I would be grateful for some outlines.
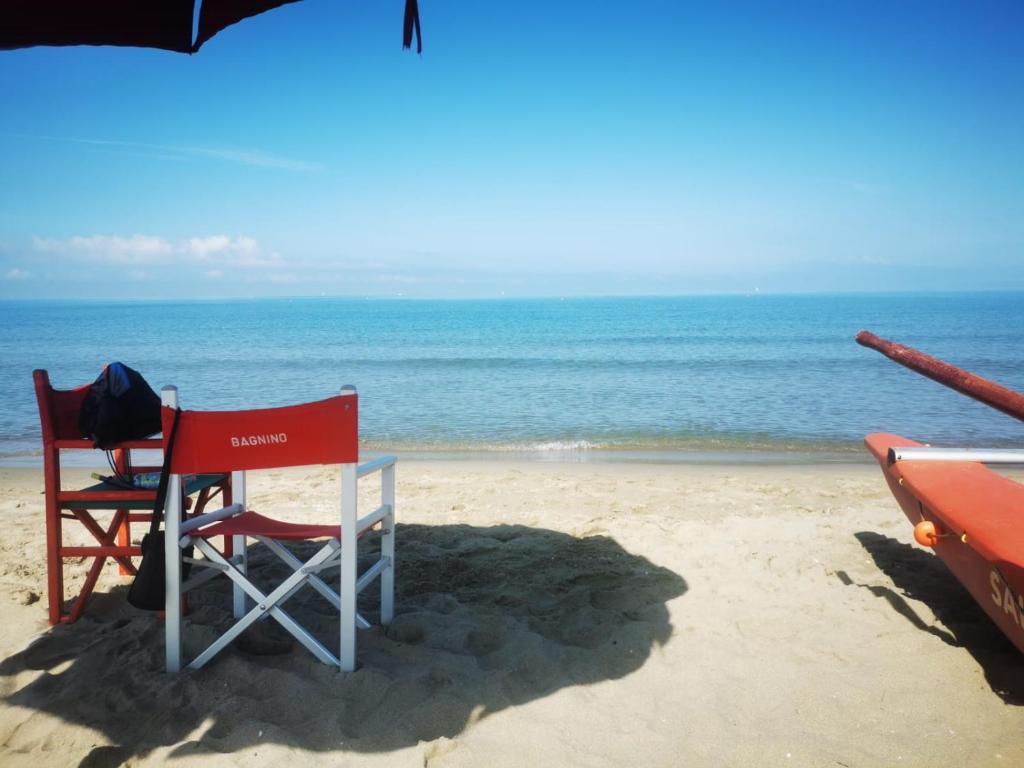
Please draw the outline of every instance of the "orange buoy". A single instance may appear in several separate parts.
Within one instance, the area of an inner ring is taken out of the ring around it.
[[[923,546],[934,547],[938,543],[939,535],[935,525],[931,520],[923,520],[914,526],[913,532],[915,541]]]

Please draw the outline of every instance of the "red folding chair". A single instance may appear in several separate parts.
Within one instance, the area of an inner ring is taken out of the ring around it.
[[[395,553],[395,458],[387,456],[360,466],[358,462],[358,398],[354,387],[344,387],[338,396],[317,402],[269,409],[220,412],[178,411],[177,389],[167,386],[162,393],[165,444],[174,430],[174,446],[164,445],[171,454],[165,525],[166,593],[166,670],[176,672],[183,666],[182,631],[182,601],[187,592],[222,574],[232,580],[234,624],[187,665],[191,668],[201,667],[257,621],[273,618],[321,661],[351,672],[356,667],[356,630],[370,625],[356,610],[357,594],[380,577],[380,623],[389,624],[393,616]],[[298,524],[273,520],[247,508],[245,495],[247,470],[314,465],[340,465],[340,515],[329,524]],[[209,471],[233,473],[234,504],[181,521],[179,489],[183,475]],[[339,644],[333,651],[287,613],[283,604],[304,586],[310,586],[339,611]],[[259,541],[289,567],[291,574],[267,593],[250,580],[247,539]],[[357,479],[381,471],[380,507],[360,518],[357,513]],[[357,570],[357,540],[376,526],[381,532],[379,558],[360,575]],[[322,538],[328,541],[309,559],[302,561],[281,542]],[[194,546],[203,557],[184,557],[192,566],[189,580],[183,581],[182,550]],[[338,593],[319,576],[330,568],[340,575]],[[231,551],[219,551],[209,539],[223,536]]]
[[[140,547],[131,543],[131,522],[150,522],[156,491],[149,489],[127,489],[105,482],[100,482],[79,490],[63,490],[61,483],[61,451],[94,451],[93,443],[82,435],[78,426],[78,414],[89,384],[68,390],[53,389],[46,370],[34,370],[33,377],[40,417],[43,448],[48,581],[47,588],[50,624],[71,623],[78,619],[94,589],[105,562],[109,558],[117,562],[121,575],[135,575],[136,569],[131,558],[141,556]],[[197,514],[202,512],[208,501],[220,491],[227,505],[231,502],[230,476],[223,474],[206,474],[190,479],[186,489],[186,498],[198,493],[195,506]],[[65,600],[64,561],[84,557],[93,559],[81,589],[69,602]],[[122,442],[114,451],[115,465],[121,473],[131,466],[129,451],[136,449],[162,449],[161,439],[144,439]],[[97,542],[88,546],[64,544],[64,520],[77,520]],[[133,466],[135,472],[159,471],[161,467]],[[112,519],[104,524],[97,517],[110,514]]]

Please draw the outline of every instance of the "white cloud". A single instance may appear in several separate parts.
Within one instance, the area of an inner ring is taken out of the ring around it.
[[[33,238],[33,248],[36,252],[93,264],[144,266],[148,267],[165,265],[194,263],[206,267],[208,272],[222,272],[226,269],[253,269],[280,268],[287,264],[277,252],[264,253],[256,239],[244,235],[233,237],[221,234],[189,238],[174,244],[160,236],[136,234],[131,236],[104,235],[80,236],[63,239]]]
[[[128,237],[99,235],[89,236],[76,236],[66,240],[34,238],[33,247],[37,252],[68,255],[92,263],[131,264],[156,264],[164,262],[174,249],[168,241],[158,236],[136,234]]]
[[[184,243],[181,248],[186,255],[204,264],[214,262],[227,266],[262,266],[279,263],[280,259],[276,254],[262,255],[258,242],[251,237],[241,236],[234,238],[224,235],[211,235],[213,236],[191,238]]]
[[[231,238],[225,235],[214,235],[212,236],[191,238],[182,245],[182,251],[188,256],[206,264],[215,262],[220,265],[231,267],[260,268],[280,266],[285,263],[278,253],[263,254],[256,239],[245,236]]]
[[[8,280],[17,281],[29,279],[30,273],[19,268],[12,268],[6,273],[5,278]]]
[[[206,259],[209,255],[222,252],[230,247],[231,242],[230,238],[224,235],[216,235],[206,237],[189,239],[184,246],[187,251],[200,259]]]

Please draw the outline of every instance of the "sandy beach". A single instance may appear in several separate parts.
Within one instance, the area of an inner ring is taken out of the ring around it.
[[[73,626],[47,627],[41,469],[0,469],[0,590],[0,763],[6,766],[73,765],[281,765],[290,760],[312,765],[547,766],[975,766],[1024,765],[1024,674],[1022,659],[932,554],[916,545],[877,468],[868,464],[733,466],[487,461],[403,461],[398,468],[398,614],[392,626],[359,633],[359,671],[340,675],[265,627],[197,673],[164,674],[161,621],[125,604],[126,583],[109,563],[84,617]],[[332,519],[336,489],[333,472],[315,467],[254,476],[250,504],[260,511],[298,519],[307,508],[324,521]],[[226,619],[227,589],[211,587],[196,595],[185,636],[189,647]],[[323,633],[334,627],[327,605],[306,590],[288,605]],[[84,567],[70,567],[71,581],[82,578]],[[360,608],[374,616],[373,595]]]
[[[0,1],[0,168],[0,768],[250,768],[1024,768],[1024,0],[988,3],[736,2],[302,2],[298,0]],[[227,496],[272,519],[322,525],[314,531],[257,521],[259,532],[337,535],[345,496],[345,541],[294,542],[295,558],[266,537],[249,551],[245,576],[195,540],[179,585],[175,529],[152,560],[152,612],[128,605],[136,550],[164,456],[176,473],[194,474],[192,510],[223,511]],[[254,473],[235,487],[208,472],[357,458],[366,461],[397,453],[364,472],[353,527],[353,468],[296,466]],[[62,596],[46,558],[101,550],[121,559],[64,561]],[[134,487],[135,509],[82,514],[80,504],[124,505]],[[979,476],[980,461],[1019,484]]]

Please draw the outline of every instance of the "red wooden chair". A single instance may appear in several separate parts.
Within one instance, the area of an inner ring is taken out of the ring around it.
[[[48,582],[47,589],[50,624],[71,623],[78,619],[94,589],[104,564],[108,558],[117,561],[121,575],[135,575],[136,569],[131,558],[141,556],[140,547],[131,543],[131,522],[150,522],[156,491],[147,489],[126,489],[103,481],[78,490],[63,489],[61,485],[61,451],[95,450],[91,441],[82,436],[78,426],[78,414],[89,384],[67,390],[53,389],[46,370],[34,370],[33,377],[39,409],[43,447]],[[230,475],[221,474],[198,475],[187,484],[186,497],[197,494],[196,514],[201,513],[208,500],[220,492],[228,505],[231,501]],[[93,559],[79,594],[66,603],[64,581],[64,561],[85,557]],[[129,465],[129,451],[136,449],[162,449],[162,439],[130,440],[120,444],[114,452],[116,467],[123,472]],[[97,542],[87,546],[64,544],[63,526],[65,520],[77,520]],[[136,472],[160,471],[160,467],[131,467]],[[104,525],[96,518],[111,514],[111,519]]]

